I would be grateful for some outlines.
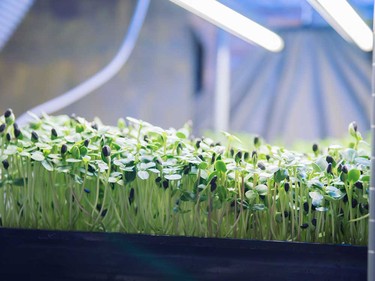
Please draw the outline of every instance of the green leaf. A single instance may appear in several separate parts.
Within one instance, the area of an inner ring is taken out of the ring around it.
[[[116,183],[118,179],[114,177],[109,177],[108,180],[109,183]]]
[[[327,186],[325,189],[327,194],[332,198],[336,200],[337,200],[341,199],[344,195],[339,189],[333,186]]]
[[[65,162],[74,163],[78,163],[82,161],[81,159],[69,158],[65,160],[67,161]]]
[[[226,164],[221,160],[219,160],[215,162],[215,167],[217,171],[225,173],[227,171]]]
[[[275,172],[274,176],[275,182],[279,183],[287,178],[288,174],[288,171],[286,169],[280,168],[279,170]]]
[[[358,164],[368,167],[370,167],[370,163],[371,164],[369,159],[362,157],[356,157],[354,160],[356,164]]]
[[[41,162],[44,168],[48,171],[53,171],[54,169],[52,165],[46,160],[44,160]]]
[[[317,172],[325,171],[327,168],[328,164],[325,159],[324,157],[319,157],[313,165],[314,170]]]
[[[263,211],[267,209],[265,205],[263,204],[255,204],[252,206],[252,210],[255,211]]]
[[[362,175],[361,180],[364,182],[369,182],[370,180],[370,176],[368,175]]]
[[[309,195],[312,200],[312,205],[316,206],[320,206],[321,205],[324,198],[324,196],[318,192],[314,191],[315,192],[309,192]]]
[[[108,166],[104,161],[100,161],[100,159],[97,164],[98,164],[98,167],[100,172],[104,172],[104,171],[108,170],[109,167]]]
[[[17,146],[13,145],[9,145],[4,151],[4,154],[9,155],[13,155],[17,153],[18,151],[18,150]]]
[[[149,173],[146,171],[140,170],[142,171],[138,171],[137,174],[139,178],[143,180],[147,180],[149,177]]]
[[[250,203],[254,201],[255,201],[255,200],[257,197],[257,193],[253,190],[250,190],[246,191],[245,195],[248,200],[249,198]]]
[[[165,175],[165,178],[169,180],[180,180],[182,178],[181,175],[177,174],[174,174],[170,175]]]
[[[205,162],[202,162],[198,165],[199,169],[203,170],[207,168],[208,166],[209,165]]]
[[[359,170],[354,168],[352,169],[348,172],[348,180],[353,183],[359,180],[360,176],[361,175]]]
[[[183,132],[179,131],[177,133],[176,131],[176,136],[181,139],[186,139],[186,136]]]
[[[259,186],[258,184],[255,188],[256,192],[257,191],[259,195],[263,195],[263,196],[267,194],[268,193],[268,189],[267,185],[261,184]]]
[[[43,161],[45,158],[42,152],[38,151],[36,151],[32,153],[31,156],[32,159],[39,162]]]
[[[345,150],[341,153],[343,158],[346,162],[353,162],[354,160],[357,156],[357,151],[351,148],[349,148]]]

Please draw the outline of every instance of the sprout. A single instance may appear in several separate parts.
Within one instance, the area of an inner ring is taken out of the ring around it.
[[[366,245],[368,221],[360,218],[368,216],[368,187],[370,183],[370,153],[362,148],[358,149],[360,133],[356,131],[356,141],[350,149],[340,146],[319,147],[315,145],[311,156],[311,144],[306,144],[306,154],[290,151],[285,148],[262,144],[259,136],[254,137],[254,150],[249,152],[232,146],[231,141],[238,139],[231,135],[224,146],[207,138],[195,139],[188,128],[164,130],[140,120],[132,119],[129,125],[119,122],[118,127],[104,126],[98,118],[94,124],[80,117],[56,116],[44,116],[36,123],[24,126],[21,131],[14,121],[9,125],[3,116],[0,122],[0,157],[2,164],[0,171],[0,216],[4,227],[34,227],[51,229],[137,233],[161,235],[178,235],[233,238],[242,239],[265,239],[333,243],[348,243]],[[311,231],[302,231],[311,227]]]

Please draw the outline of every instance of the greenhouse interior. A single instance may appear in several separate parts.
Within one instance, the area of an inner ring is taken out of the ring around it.
[[[357,280],[375,281],[375,78],[373,0],[46,0],[0,0],[0,280]]]

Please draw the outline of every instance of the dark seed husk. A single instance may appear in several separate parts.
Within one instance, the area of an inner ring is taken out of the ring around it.
[[[253,143],[255,144],[253,145],[257,147],[259,144],[259,139],[260,141],[259,136],[255,136],[254,139]]]
[[[358,180],[355,184],[355,187],[362,190],[363,188],[363,183],[359,181]]]
[[[246,151],[244,154],[244,159],[247,160],[248,160],[250,155],[249,152]]]
[[[39,138],[38,134],[34,131],[32,131],[31,136],[31,140],[34,141],[38,141]]]
[[[313,218],[311,221],[312,225],[315,226],[316,226],[317,222],[316,218]]]
[[[52,128],[51,131],[51,138],[57,138],[58,135],[56,129]]]
[[[326,170],[328,174],[329,172],[331,175],[332,171],[332,165],[333,164],[329,163]]]
[[[343,202],[346,203],[348,202],[348,198],[347,194],[345,194],[342,199],[343,199]]]
[[[290,188],[290,185],[287,181],[284,185],[284,189],[287,193],[288,192]]]
[[[313,152],[317,152],[318,150],[318,145],[314,143],[312,146],[312,148]]]
[[[5,131],[6,125],[5,123],[4,123],[0,125],[0,133],[3,133]]]
[[[90,140],[89,139],[85,139],[84,144],[85,147],[88,147],[90,142]]]
[[[303,205],[303,207],[306,213],[307,212],[309,211],[309,203],[308,202],[304,202]]]
[[[343,165],[342,167],[342,171],[345,175],[346,174],[348,173],[348,169],[346,165]]]
[[[200,147],[201,140],[197,140],[195,145],[197,149],[198,148]]]
[[[63,155],[67,152],[68,148],[66,144],[63,144],[61,147],[61,154]]]
[[[259,169],[264,170],[266,169],[265,165],[261,162],[257,162],[259,163],[257,165]]]
[[[111,154],[111,150],[109,146],[108,145],[104,145],[102,148],[102,152],[104,157],[109,157]]]
[[[211,185],[211,192],[214,192],[216,190],[217,186],[216,182],[211,182],[210,187]]]
[[[353,128],[356,133],[358,129],[358,126],[356,122],[352,122]]]
[[[306,223],[302,223],[304,224],[300,225],[301,229],[305,229],[308,228],[309,225]]]
[[[187,175],[188,173],[189,175],[190,170],[190,166],[188,165],[186,166],[185,166],[183,170],[183,174]]]
[[[11,137],[10,133],[7,133],[6,135],[6,139],[8,142],[11,141]]]
[[[2,161],[3,166],[5,170],[7,170],[9,166],[9,163],[7,159],[6,159]]]
[[[356,208],[358,204],[358,202],[354,197],[352,200],[352,208]]]
[[[238,151],[235,156],[235,161],[238,163],[242,158],[242,152],[240,151]]]
[[[216,154],[214,153],[213,152],[211,159],[211,163],[212,165],[215,161]]]
[[[4,114],[5,119],[6,118],[9,118],[11,116],[12,112],[12,110],[11,109],[7,109]]]
[[[19,138],[21,134],[21,130],[19,128],[18,124],[16,123],[13,124],[14,134],[15,138],[19,139],[17,138]]]
[[[88,194],[91,192],[88,188],[84,188],[84,192]]]
[[[166,190],[169,186],[169,182],[166,178],[162,183],[163,186]]]
[[[332,164],[334,161],[333,157],[329,155],[325,157],[327,158],[326,159],[327,163],[328,163]]]
[[[132,188],[130,189],[129,198],[128,198],[130,205],[134,200],[135,191],[134,188]]]

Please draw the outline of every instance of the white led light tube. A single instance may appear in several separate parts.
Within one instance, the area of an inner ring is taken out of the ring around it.
[[[345,0],[307,0],[314,9],[347,41],[351,41],[358,45],[358,47],[367,52],[372,51],[373,47],[373,33],[369,27],[361,18],[349,3]]]
[[[214,0],[169,0],[172,2],[182,7],[200,17],[214,24],[228,32],[233,34],[247,42],[254,43],[272,52],[278,52],[282,50],[284,46],[284,42],[280,36],[235,11],[220,3]]]

